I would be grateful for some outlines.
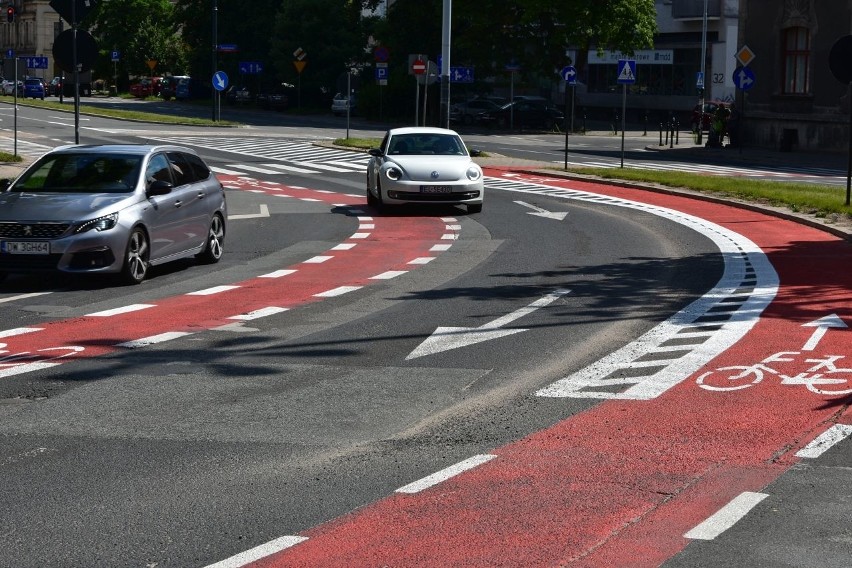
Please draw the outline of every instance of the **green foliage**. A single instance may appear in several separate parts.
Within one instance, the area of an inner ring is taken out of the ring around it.
[[[147,64],[149,60],[158,61],[153,73],[160,74],[167,72],[181,75],[187,64],[187,50],[175,24],[173,4],[168,0],[111,0],[107,2],[98,2],[87,20],[91,23],[92,33],[98,43],[102,55],[100,65],[95,71],[96,77],[112,77],[115,72],[125,79],[119,83],[125,85],[127,75],[150,75],[151,71]],[[118,50],[121,54],[121,59],[116,65],[111,62],[109,55],[112,50]]]

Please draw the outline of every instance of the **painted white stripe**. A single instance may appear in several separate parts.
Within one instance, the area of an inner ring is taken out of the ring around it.
[[[155,305],[145,304],[134,304],[118,308],[87,314],[85,317],[108,317],[141,310],[149,308],[156,307]]]
[[[346,250],[350,250],[356,246],[356,244],[354,243],[344,243],[337,245],[330,250],[334,250],[337,251]]]
[[[193,334],[190,332],[168,332],[160,334],[122,343],[115,345],[118,347],[123,347],[132,349],[139,348],[184,337]]]
[[[798,457],[807,458],[816,458],[835,445],[852,435],[852,425],[840,424],[835,424],[794,455]]]
[[[361,222],[370,222],[374,220],[375,219],[371,216],[359,216],[357,217],[360,223]]]
[[[485,454],[475,456],[451,466],[396,490],[399,493],[406,493],[411,494],[419,492],[436,485],[462,473],[479,466],[495,458],[496,455]]]
[[[402,275],[407,273],[409,271],[388,271],[372,277],[369,279],[378,280],[382,280],[395,278]]]
[[[445,230],[452,231],[459,231],[461,230],[461,226],[459,225],[446,225],[445,228]]]
[[[316,264],[323,263],[334,258],[334,256],[316,256],[311,258],[304,261],[305,264]]]
[[[212,167],[210,168],[215,174],[227,175],[231,175],[240,176],[244,174],[244,172],[231,170],[219,167]]]
[[[321,293],[315,294],[314,297],[334,297],[338,296],[343,295],[350,292],[356,291],[362,288],[362,286],[341,286]]]
[[[240,288],[240,286],[228,285],[221,285],[193,292],[188,293],[185,295],[199,296],[212,295],[220,293],[231,290]]]
[[[436,244],[430,248],[430,252],[439,252],[446,251],[450,249],[452,245],[450,244]]]
[[[371,233],[355,233],[350,236],[351,239],[365,239],[369,237],[370,237]]]
[[[449,217],[445,217],[447,218],[441,218],[441,221],[447,223],[454,223],[458,221],[457,218]]]
[[[313,162],[308,163],[304,162],[294,161],[295,164],[316,169],[329,171],[336,172],[345,172],[349,173],[351,170],[333,166],[327,165],[321,163]]]
[[[12,329],[0,331],[0,338],[10,337],[40,331],[45,328],[14,328]]]
[[[441,240],[456,240],[458,239],[458,235],[456,234],[446,234],[442,235]]]
[[[427,264],[433,260],[434,260],[434,257],[420,257],[412,260],[408,262],[408,264],[413,265],[423,265]]]
[[[743,492],[706,520],[685,534],[685,538],[700,540],[712,540],[730,528],[769,495],[763,493]]]
[[[342,167],[347,168],[353,169],[360,172],[366,171],[367,167],[367,164],[363,164],[341,161],[335,161],[333,160],[324,162],[324,163]]]
[[[292,274],[298,271],[297,270],[289,269],[282,269],[284,270],[279,270],[259,276],[259,277],[264,278],[278,278]]]
[[[207,566],[206,568],[240,568],[246,565],[281,551],[307,540],[307,537],[291,536],[284,536],[233,556],[221,561]]]
[[[272,169],[259,167],[246,164],[226,164],[227,167],[236,168],[253,172],[268,174],[281,174],[281,171],[273,170]]]
[[[263,166],[280,170],[293,172],[298,173],[318,173],[314,170],[311,170],[303,168],[281,164],[267,163],[262,165]]]
[[[272,306],[270,307],[262,308],[243,314],[228,317],[227,319],[229,319],[245,321],[257,319],[280,313],[288,310],[288,308]]]
[[[321,202],[323,201],[319,199],[309,198],[299,198],[299,200],[306,202]]]
[[[29,363],[16,365],[4,368],[0,368],[0,378],[21,374],[53,367],[60,365],[62,363],[48,362],[36,362],[34,363]]]
[[[27,293],[0,299],[0,303],[5,303],[14,301],[18,300],[27,299],[33,297],[49,294],[53,292],[40,292],[38,293]]]
[[[375,228],[375,224],[373,223],[366,223],[359,225],[358,229],[359,231],[374,230]]]

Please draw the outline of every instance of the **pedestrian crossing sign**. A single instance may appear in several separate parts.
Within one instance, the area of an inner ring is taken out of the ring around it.
[[[635,60],[626,60],[622,59],[618,61],[618,71],[617,84],[634,84],[636,81],[636,64]]]

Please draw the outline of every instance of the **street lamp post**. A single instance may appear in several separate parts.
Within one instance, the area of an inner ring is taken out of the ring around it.
[[[217,72],[218,62],[217,54],[218,52],[218,31],[217,33],[218,24],[217,20],[218,16],[218,0],[213,0],[212,23],[212,66],[211,77]],[[213,89],[212,92],[212,121],[217,122],[217,103],[219,90]]]
[[[702,145],[704,114],[706,79],[706,68],[707,31],[708,9],[708,0],[704,0],[702,26],[702,44],[700,68],[701,68],[701,76],[704,83],[701,89],[699,104],[697,143]]]

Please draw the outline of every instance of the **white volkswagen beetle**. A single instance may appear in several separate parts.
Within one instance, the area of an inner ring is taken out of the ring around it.
[[[368,150],[371,157],[367,171],[367,203],[379,209],[386,205],[413,203],[448,204],[465,204],[469,213],[479,213],[482,209],[484,191],[483,174],[481,168],[471,160],[471,154],[458,134],[453,130],[424,127],[408,127],[388,130],[379,148]]]

